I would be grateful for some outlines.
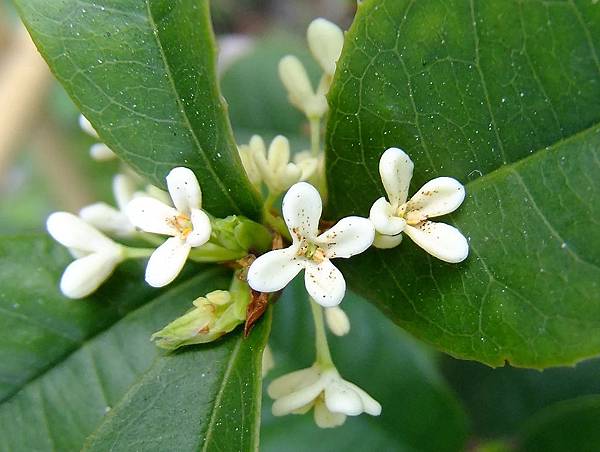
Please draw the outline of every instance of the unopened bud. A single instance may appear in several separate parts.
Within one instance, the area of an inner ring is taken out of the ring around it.
[[[350,330],[350,323],[349,319],[347,315],[341,308],[337,307],[330,308],[325,308],[325,316],[328,327],[334,335],[339,336],[343,336],[347,334]]]
[[[305,68],[298,58],[294,56],[288,55],[283,58],[279,64],[279,74],[282,81],[288,92],[289,99],[292,104],[300,110],[303,111],[308,118],[321,118],[326,112],[328,107],[326,99],[324,95],[315,93]]]

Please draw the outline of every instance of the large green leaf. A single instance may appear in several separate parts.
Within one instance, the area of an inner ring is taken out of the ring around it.
[[[362,3],[349,34],[330,96],[331,109],[327,139],[330,215],[335,218],[349,213],[367,215],[373,201],[384,194],[376,167],[384,149],[395,145],[406,150],[416,163],[412,191],[436,176],[453,176],[466,183],[468,197],[459,211],[446,220],[457,225],[470,239],[471,257],[461,265],[448,265],[431,258],[407,240],[393,251],[372,251],[344,266],[350,285],[375,303],[398,324],[441,349],[457,356],[500,366],[507,360],[518,366],[540,367],[569,363],[600,353],[600,228],[599,187],[595,180],[599,165],[600,127],[600,65],[595,47],[600,46],[600,8],[588,1],[452,0],[368,0]]]
[[[0,289],[2,308],[1,364],[0,371],[6,383],[0,408],[0,451],[56,450],[67,451],[80,450],[86,440],[88,448],[105,448],[132,450],[144,443],[160,450],[168,450],[177,445],[177,450],[248,448],[257,444],[260,406],[260,366],[263,346],[268,334],[269,321],[261,322],[247,341],[238,332],[211,345],[194,347],[177,354],[162,354],[149,339],[151,334],[188,309],[193,299],[212,290],[227,288],[230,274],[222,268],[204,269],[195,276],[175,285],[142,306],[149,298],[149,290],[144,289],[140,271],[136,282],[127,282],[132,276],[122,272],[90,299],[74,301],[61,298],[56,292],[59,269],[67,258],[66,253],[43,238],[3,240],[1,250],[2,284]]]
[[[186,0],[171,2],[166,0],[81,2],[76,0],[16,0],[21,15],[40,51],[59,80],[108,145],[137,170],[157,185],[164,186],[164,175],[175,166],[186,166],[194,170],[202,184],[205,208],[216,215],[243,213],[257,219],[260,209],[258,195],[247,179],[240,162],[224,103],[220,95],[215,73],[215,45],[210,20],[208,0]]]
[[[29,382],[72,352],[91,338],[109,327],[122,317],[156,296],[158,291],[143,284],[143,269],[139,263],[129,263],[119,268],[113,278],[91,297],[85,301],[75,301],[64,298],[58,290],[58,283],[62,272],[71,258],[66,250],[51,240],[48,236],[33,235],[29,236],[3,236],[0,243],[0,401],[5,400]]]
[[[333,357],[343,377],[359,385],[382,404],[382,413],[380,417],[365,415],[350,417],[342,427],[331,430],[322,430],[315,426],[311,413],[301,416],[273,417],[270,413],[272,401],[265,395],[261,451],[330,451],[334,450],[439,451],[463,451],[467,432],[466,417],[457,400],[445,383],[436,366],[436,355],[400,330],[361,298],[350,293],[341,305],[351,319],[351,330],[348,336],[340,338],[330,336]],[[273,328],[270,342],[276,365],[272,375],[279,375],[309,366],[314,358],[312,319],[303,281],[296,279],[275,306]]]

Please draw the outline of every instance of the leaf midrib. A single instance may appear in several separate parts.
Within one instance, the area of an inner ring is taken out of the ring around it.
[[[192,126],[186,109],[178,90],[168,61],[165,54],[161,40],[159,38],[158,28],[151,11],[150,0],[144,0],[146,5],[149,24],[153,32],[152,34],[158,47],[165,69],[167,77],[175,95],[175,99],[182,117],[191,133],[194,143],[211,175],[217,183],[221,191],[235,209],[240,212],[243,212],[230,194],[226,187],[215,171],[210,161],[207,157],[201,145],[195,130]],[[208,3],[205,4],[207,8]],[[228,121],[228,118],[224,120]]]

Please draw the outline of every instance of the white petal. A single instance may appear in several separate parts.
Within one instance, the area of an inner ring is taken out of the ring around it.
[[[193,228],[192,232],[187,236],[186,241],[191,247],[198,247],[206,243],[210,238],[212,230],[210,219],[204,211],[200,209],[191,209],[191,220]]]
[[[307,405],[312,403],[320,394],[323,390],[323,379],[318,379],[317,381],[287,395],[279,398],[272,404],[272,412],[274,416],[280,416],[289,414],[306,406]]]
[[[397,247],[402,241],[403,235],[401,234],[395,235],[393,236],[376,233],[374,241],[373,246],[380,249],[389,249]]]
[[[93,227],[75,215],[65,212],[57,212],[50,215],[47,220],[47,230],[53,238],[64,246],[88,253],[99,251],[106,251],[115,252],[120,248],[117,244]]]
[[[97,161],[107,161],[115,159],[117,156],[108,146],[103,143],[96,143],[91,146],[89,150],[89,155],[90,153],[91,158]]]
[[[421,222],[428,218],[440,216],[454,211],[463,203],[465,196],[465,190],[463,185],[455,179],[447,177],[439,177],[428,182],[411,198],[407,206],[407,211],[418,211],[422,216]]]
[[[62,293],[69,298],[77,299],[86,297],[92,293],[110,276],[121,259],[119,254],[103,252],[98,252],[78,259],[72,262],[65,270],[61,279],[60,286]]]
[[[406,224],[404,219],[394,215],[394,210],[391,204],[383,197],[380,197],[373,205],[370,210],[370,214],[369,219],[373,224],[377,232],[387,235],[396,235],[402,232]]]
[[[278,178],[279,186],[284,190],[288,188],[297,182],[301,180],[302,172],[300,167],[293,163],[288,163],[283,170],[283,171],[278,174]]]
[[[331,76],[334,74],[337,60],[339,59],[342,49],[344,41],[344,36],[342,31],[338,26],[331,22],[322,18],[319,18],[312,21],[307,30],[307,38],[310,50],[313,55],[323,69],[325,73]]]
[[[346,284],[343,276],[339,270],[326,258],[324,261],[318,264],[307,261],[305,275],[305,285],[308,293],[316,302],[324,307],[332,307],[338,305],[342,300],[345,294]]]
[[[294,56],[288,55],[283,58],[279,64],[279,75],[289,95],[290,102],[299,109],[304,111],[307,99],[312,99],[315,95],[312,86],[305,68],[298,58]]]
[[[250,146],[246,145],[241,145],[238,149],[241,161],[243,166],[250,181],[254,185],[258,185],[261,183],[262,179],[261,173],[259,171],[257,166]]]
[[[271,251],[261,256],[253,262],[249,269],[247,279],[250,286],[255,290],[261,292],[275,292],[284,288],[305,266],[305,261],[296,257],[297,246],[292,246],[285,249]]]
[[[459,230],[449,225],[442,223],[427,221],[415,227],[407,225],[405,232],[414,242],[430,254],[439,259],[451,263],[457,263],[463,261],[468,255],[468,243],[466,239]]]
[[[261,375],[263,378],[275,367],[275,363],[272,351],[268,344],[267,344],[263,350],[263,353],[261,363]]]
[[[342,379],[338,378],[331,381],[326,386],[324,390],[325,400],[325,404],[330,411],[337,413],[342,413],[351,416],[355,416],[361,414],[363,411],[363,404],[361,398],[357,392]]]
[[[347,315],[341,308],[337,307],[334,307],[325,309],[325,319],[328,327],[333,334],[337,336],[343,336],[349,333],[350,329],[350,323],[349,319]]]
[[[270,171],[275,174],[284,171],[290,159],[290,150],[289,141],[283,135],[277,135],[272,141],[269,147],[268,154],[268,163]]]
[[[324,429],[337,427],[343,425],[346,419],[346,415],[341,413],[334,413],[330,411],[327,407],[325,403],[319,399],[315,402],[314,411],[314,419],[317,426]]]
[[[173,237],[168,239],[159,247],[154,251],[149,260],[147,265],[145,277],[147,283],[153,287],[162,287],[167,285],[175,279],[183,267],[191,250],[191,246],[177,237]]]
[[[318,232],[318,226],[322,211],[322,202],[319,193],[315,187],[305,182],[299,182],[291,187],[283,198],[282,210],[284,219],[295,241],[298,237],[315,238]]]
[[[268,395],[273,399],[277,399],[290,394],[314,383],[320,378],[320,374],[314,366],[289,373],[277,378],[271,382],[267,389]]]
[[[319,163],[319,159],[312,156],[312,153],[309,151],[304,151],[299,153],[294,156],[294,161],[296,165],[300,168],[301,172],[300,180],[304,181],[310,178],[317,170]]]
[[[385,151],[380,160],[379,169],[383,184],[391,204],[396,209],[407,200],[410,181],[412,177],[414,165],[409,156],[403,150],[396,148],[390,148]]]
[[[159,234],[176,236],[179,233],[172,223],[179,214],[177,210],[161,202],[154,198],[141,196],[135,198],[127,205],[126,212],[132,224],[142,230],[148,232]]]
[[[378,416],[381,414],[382,408],[380,404],[362,389],[351,382],[345,381],[345,384],[356,392],[360,398],[363,405],[363,411],[373,416]]]
[[[80,114],[79,117],[79,125],[82,130],[89,135],[95,138],[99,138],[99,137],[96,131],[87,118],[82,114]]]
[[[330,229],[318,237],[318,243],[326,246],[326,254],[328,258],[348,258],[352,256],[363,252],[371,246],[373,242],[375,234],[375,230],[372,222],[365,218],[354,216],[350,216],[342,219]]]
[[[105,203],[100,202],[82,208],[79,215],[84,221],[103,231],[121,236],[127,236],[134,233],[135,229],[126,214]]]
[[[138,192],[140,191],[134,193],[133,197],[148,197],[146,196],[152,197],[160,201],[165,204],[170,206],[172,205],[172,201],[169,195],[169,193],[155,186],[151,185],[146,185],[144,192]]]
[[[115,200],[119,210],[124,211],[128,203],[133,199],[134,195],[136,189],[135,182],[132,178],[127,175],[123,174],[117,174],[113,179],[112,183],[113,193]]]
[[[166,178],[169,193],[177,210],[185,214],[190,214],[191,209],[201,209],[202,196],[199,183],[194,173],[190,169],[183,167],[177,167],[170,171]]]

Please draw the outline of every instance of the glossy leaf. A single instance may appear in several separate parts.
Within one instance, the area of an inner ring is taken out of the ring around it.
[[[589,2],[452,1],[368,0],[362,3],[347,40],[329,99],[332,109],[326,137],[331,218],[356,213],[367,216],[372,202],[384,194],[377,168],[380,156],[387,147],[401,146],[416,162],[411,194],[428,180],[438,176],[452,176],[465,183],[468,197],[458,212],[441,220],[456,224],[470,240],[471,255],[462,265],[448,265],[430,257],[407,239],[393,251],[372,251],[343,266],[351,286],[375,303],[398,324],[447,353],[497,366],[507,361],[519,366],[540,367],[571,363],[600,353],[600,228],[600,210],[594,201],[600,194],[595,178],[599,166],[600,126],[600,64],[596,53],[600,35],[600,10]]]
[[[4,395],[0,408],[0,451],[29,450],[80,450],[87,440],[87,448],[107,450],[103,445],[109,442],[112,449],[132,450],[144,443],[165,451],[177,444],[177,450],[251,448],[257,443],[260,403],[260,362],[269,327],[268,319],[258,325],[249,339],[244,340],[238,332],[206,347],[194,347],[172,355],[161,352],[149,339],[151,334],[190,308],[193,299],[210,291],[229,287],[229,273],[222,268],[204,269],[195,276],[168,288],[159,296],[150,297],[157,290],[144,289],[139,267],[135,280],[125,271],[114,277],[94,298],[74,301],[62,298],[56,292],[56,284],[68,254],[45,238],[27,239],[2,240],[2,283],[0,291],[3,311],[0,344],[1,357],[0,372],[9,385],[3,387]]]
[[[600,415],[600,396],[596,395],[571,400],[556,404],[541,412],[529,421],[523,430],[516,449],[520,451],[535,452],[561,452],[567,450],[572,451],[591,452],[597,450],[600,443],[600,429],[598,429],[598,419]]]
[[[324,430],[316,427],[311,414],[273,417],[270,412],[272,401],[265,395],[261,447],[264,452],[273,451],[390,450],[397,451],[463,451],[467,432],[466,417],[454,394],[449,390],[438,370],[435,353],[409,337],[361,298],[349,293],[341,306],[347,313],[351,322],[351,331],[346,337],[338,338],[329,334],[333,358],[343,377],[358,385],[382,404],[382,416],[374,417],[365,414],[348,418],[341,428]],[[273,331],[270,342],[275,361],[275,368],[267,378],[267,385],[273,377],[309,366],[314,359],[312,319],[302,278],[289,287],[274,307]]]
[[[63,359],[91,338],[110,327],[124,315],[156,297],[157,291],[139,282],[143,280],[143,268],[141,263],[127,263],[119,268],[113,278],[91,297],[84,301],[68,300],[59,293],[58,284],[63,270],[72,259],[64,248],[56,244],[46,235],[4,236],[0,239],[0,338],[0,401],[7,399],[29,382]]]
[[[260,208],[258,195],[247,179],[240,162],[224,103],[220,95],[215,70],[215,46],[210,19],[208,0],[188,0],[173,2],[162,0],[107,2],[81,2],[74,0],[16,1],[22,17],[40,51],[59,80],[108,145],[139,172],[156,185],[165,186],[164,177],[175,165],[193,168],[201,183],[204,195],[204,207],[215,215],[224,216],[240,212],[257,219]]]

